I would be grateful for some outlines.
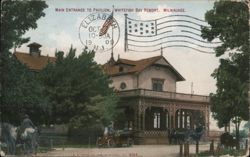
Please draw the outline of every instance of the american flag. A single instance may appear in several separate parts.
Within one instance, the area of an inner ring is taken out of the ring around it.
[[[195,17],[187,15],[169,15],[160,18],[149,20],[139,20],[130,18],[125,16],[125,51],[144,52],[153,52],[170,47],[183,47],[192,49],[200,52],[207,53],[213,53],[213,48],[221,42],[208,42],[201,38],[200,31],[201,33],[201,26],[207,26],[207,23],[205,21]]]
[[[100,28],[99,36],[102,36],[106,34],[110,26],[112,25],[113,21],[113,11],[106,20],[101,29]]]

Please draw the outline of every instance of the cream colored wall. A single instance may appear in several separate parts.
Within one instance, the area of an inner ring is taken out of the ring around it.
[[[118,76],[112,77],[113,84],[112,82],[112,84],[115,89],[120,90],[121,90],[120,85],[122,82],[126,83],[126,88],[123,90],[126,90],[135,89],[134,84],[134,76],[132,75],[120,75],[122,76]]]
[[[161,67],[157,67],[160,69],[156,69],[156,66],[153,66],[146,68],[143,72],[139,73],[138,80],[137,82],[137,76],[134,74],[124,75],[112,77],[113,82],[112,84],[115,89],[120,90],[120,84],[123,82],[125,82],[127,86],[124,90],[136,89],[137,87],[137,83],[139,80],[138,88],[147,89],[152,90],[152,79],[163,79],[164,81],[163,91],[177,92],[176,91],[176,78],[171,71],[170,72],[167,68]]]
[[[148,89],[152,90],[152,79],[163,79],[164,81],[163,91],[177,92],[176,91],[176,78],[171,71],[170,72],[167,68],[161,67],[157,67],[160,69],[156,69],[156,67],[156,66],[153,66],[149,67],[142,72],[140,73],[139,78],[139,88]]]

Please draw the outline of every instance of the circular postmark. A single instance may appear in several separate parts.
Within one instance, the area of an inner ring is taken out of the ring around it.
[[[114,17],[113,16],[113,21],[106,34],[99,36],[100,31],[104,24],[107,19],[108,17],[109,19],[110,14],[104,13],[92,13],[82,20],[82,21],[79,27],[79,38],[81,43],[89,49],[93,50],[97,52],[104,52],[112,49],[118,43],[120,36],[120,29],[118,24]]]

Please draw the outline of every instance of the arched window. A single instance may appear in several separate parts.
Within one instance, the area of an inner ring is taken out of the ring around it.
[[[167,111],[166,114],[166,128],[169,128],[169,115]]]
[[[159,129],[160,127],[160,113],[159,112],[155,112],[154,115],[154,129]]]
[[[185,111],[183,111],[181,112],[182,116],[182,128],[185,128]]]
[[[181,113],[179,109],[177,112],[177,125],[178,123],[177,128],[180,128],[181,127],[180,123],[181,125],[181,115],[180,117]]]

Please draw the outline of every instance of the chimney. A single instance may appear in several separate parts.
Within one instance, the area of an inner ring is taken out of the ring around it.
[[[40,56],[41,50],[38,49],[43,45],[41,45],[35,42],[32,43],[28,45],[29,49],[29,52],[31,56],[38,57]]]

